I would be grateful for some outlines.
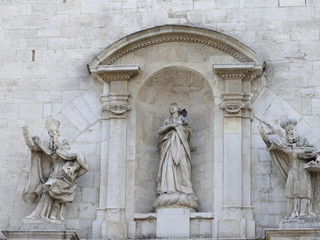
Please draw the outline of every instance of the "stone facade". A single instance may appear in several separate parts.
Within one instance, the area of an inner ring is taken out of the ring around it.
[[[79,179],[77,193],[73,204],[67,205],[65,225],[66,229],[75,230],[81,239],[91,239],[103,221],[106,207],[117,209],[109,212],[116,226],[124,219],[129,219],[127,234],[154,233],[154,215],[142,216],[137,214],[150,214],[156,195],[156,175],[158,164],[158,153],[155,147],[159,139],[153,134],[168,113],[166,108],[170,102],[182,102],[189,108],[189,118],[194,127],[194,134],[190,144],[194,146],[191,180],[198,200],[199,210],[210,215],[203,218],[190,216],[193,236],[197,222],[205,222],[205,232],[210,232],[207,223],[214,217],[223,215],[221,207],[225,199],[223,193],[223,174],[229,173],[223,162],[223,140],[230,134],[237,134],[233,127],[236,123],[222,118],[227,111],[220,108],[221,102],[228,104],[228,98],[222,95],[228,88],[220,66],[214,63],[251,62],[244,56],[197,43],[168,41],[164,47],[142,48],[121,56],[111,55],[103,59],[103,63],[116,65],[137,64],[125,70],[133,73],[120,89],[112,80],[97,81],[93,69],[89,74],[87,65],[101,59],[96,58],[107,47],[120,39],[136,32],[157,26],[172,24],[204,28],[225,33],[225,42],[238,40],[262,56],[267,64],[262,76],[251,82],[252,104],[252,116],[241,110],[247,120],[240,124],[250,138],[248,151],[239,161],[247,161],[243,168],[244,178],[242,203],[249,202],[252,207],[252,216],[255,221],[255,238],[263,237],[265,229],[278,227],[280,221],[286,214],[286,203],[283,186],[276,172],[257,128],[262,120],[268,126],[279,126],[278,120],[285,115],[291,115],[298,119],[298,132],[319,148],[320,144],[320,79],[320,2],[313,0],[182,0],[152,0],[148,1],[128,0],[85,0],[81,1],[69,0],[46,1],[32,0],[5,0],[0,3],[0,230],[20,230],[24,219],[34,208],[22,201],[21,196],[30,164],[28,153],[20,127],[22,123],[28,125],[31,132],[43,137],[45,116],[54,115],[62,124],[61,135],[87,156],[89,171]],[[108,158],[114,153],[108,152],[110,142],[121,143],[125,134],[127,144],[116,152],[126,164],[126,169],[117,168],[126,188],[116,196],[108,195],[108,188],[115,179],[108,169]],[[107,120],[113,112],[124,111],[127,120],[114,118]],[[106,99],[99,95],[109,92],[109,87],[118,94],[114,99]],[[168,74],[184,81],[170,83]],[[106,134],[111,128],[121,132],[113,132],[112,140]],[[230,126],[229,131],[221,131],[223,124]],[[133,126],[146,126],[135,131]],[[120,198],[122,206],[115,205]],[[117,107],[110,103],[123,104]],[[126,206],[125,214],[120,210]],[[171,91],[171,95],[162,94]],[[281,132],[280,128],[274,131]]]

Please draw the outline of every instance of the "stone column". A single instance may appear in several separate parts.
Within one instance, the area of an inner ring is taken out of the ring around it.
[[[258,69],[252,64],[215,64],[214,69],[222,78],[225,83],[225,89],[223,96],[221,107],[224,111],[224,118],[223,123],[224,127],[223,134],[223,143],[224,147],[223,154],[223,192],[222,217],[218,221],[217,236],[221,238],[254,238],[255,234],[255,222],[252,216],[251,196],[250,187],[250,160],[251,138],[251,110],[250,106],[251,92],[251,80],[255,78],[257,74],[262,72],[262,69]]]
[[[126,123],[126,112],[130,110],[130,106],[128,103],[128,81],[139,73],[139,67],[135,65],[123,65],[119,66],[105,65],[99,65],[98,67],[90,70],[93,76],[104,84],[103,93],[101,96],[102,105],[101,109],[102,113],[102,119],[101,117],[102,126],[100,180],[100,190],[99,207],[97,210],[97,217],[93,224],[93,239],[101,238],[114,239],[122,239],[127,238],[127,223],[125,217],[125,182],[126,148]]]

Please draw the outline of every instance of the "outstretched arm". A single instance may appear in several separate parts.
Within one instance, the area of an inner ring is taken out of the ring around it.
[[[32,139],[29,134],[29,130],[27,125],[23,125],[22,128],[25,141],[29,149],[34,151],[38,151],[40,150],[37,146]]]
[[[260,134],[265,143],[269,145],[270,143],[271,145],[269,138],[264,129],[261,125],[258,127],[258,129]]]

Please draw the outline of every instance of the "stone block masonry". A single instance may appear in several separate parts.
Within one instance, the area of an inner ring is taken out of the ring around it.
[[[252,82],[253,106],[251,156],[251,173],[253,214],[256,222],[256,238],[264,237],[264,229],[277,227],[286,210],[284,195],[284,188],[278,178],[256,129],[263,117],[267,117],[266,123],[277,125],[275,121],[284,115],[292,114],[300,119],[301,129],[311,129],[310,132],[319,133],[320,95],[320,35],[319,31],[320,19],[320,2],[316,0],[186,0],[152,0],[148,1],[134,0],[85,0],[81,1],[71,0],[41,1],[0,0],[0,207],[0,229],[10,229],[21,225],[23,219],[31,209],[23,202],[20,197],[29,167],[28,153],[23,141],[20,129],[21,123],[27,123],[31,131],[40,136],[46,133],[37,126],[43,126],[45,117],[50,114],[55,115],[65,125],[60,134],[80,148],[88,156],[89,172],[79,180],[79,189],[66,221],[69,226],[77,231],[82,227],[86,227],[85,231],[79,231],[78,235],[82,239],[91,239],[92,223],[96,218],[99,195],[100,172],[107,169],[100,169],[101,149],[100,95],[103,87],[101,83],[94,81],[87,71],[87,64],[104,49],[117,40],[135,32],[151,27],[170,24],[180,24],[217,30],[237,39],[256,51],[267,61],[264,78]],[[201,168],[195,163],[195,172],[204,174],[193,178],[198,192],[205,195],[221,173],[223,166],[217,150],[207,151],[206,156],[215,154],[214,164],[207,164],[208,170]],[[201,200],[203,206],[219,203],[219,195],[215,198],[208,192],[207,201]],[[148,179],[145,186],[154,187],[149,175],[141,175],[141,179]],[[311,140],[319,148],[319,137],[313,134]],[[222,84],[216,78],[212,84],[214,88]],[[135,205],[130,199],[126,199],[127,203],[133,209]],[[154,162],[152,175],[156,176],[156,166]],[[145,196],[150,203],[154,194]],[[139,165],[138,168],[148,169],[148,166]],[[135,152],[135,145],[127,151]],[[208,175],[212,168],[215,176]],[[211,60],[204,58],[202,64]],[[152,74],[141,70],[141,74]],[[219,49],[215,52],[219,57]],[[202,160],[200,155],[196,159]],[[146,211],[151,207],[145,207]]]

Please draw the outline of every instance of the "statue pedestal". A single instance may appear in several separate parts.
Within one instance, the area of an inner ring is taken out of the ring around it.
[[[320,239],[320,229],[276,229],[274,230],[267,230],[265,231],[266,235],[266,240],[285,240],[292,239],[297,240],[316,239]]]
[[[168,232],[173,228],[180,228],[180,224],[178,227],[175,225],[181,216],[185,222],[185,213],[189,210],[182,208],[163,208],[168,210],[168,212],[160,212],[160,208],[156,213],[136,213],[134,216],[134,222],[129,222],[128,231],[128,237],[136,239],[156,239],[161,232],[165,232],[166,236]],[[213,234],[213,223],[214,219],[213,212],[190,212],[190,215],[188,215],[189,221],[189,225],[187,226],[189,230],[189,239],[202,238],[212,238]],[[172,211],[177,210],[182,210],[182,216],[177,215],[178,219],[177,218],[171,219],[167,222],[166,217],[172,217],[170,216],[176,213]],[[184,224],[180,230],[186,235],[188,231],[185,227],[188,224]],[[170,235],[179,235],[179,233],[174,232]],[[188,237],[183,237],[183,239],[188,239]],[[172,238],[178,238],[176,237],[169,237]]]
[[[290,219],[285,219],[281,220],[279,227],[279,229],[267,230],[266,231],[266,240],[282,240],[293,239],[297,240],[316,239],[320,239],[320,217],[318,216],[304,216],[306,217],[302,217]]]
[[[4,239],[28,240],[37,239],[41,239],[70,240],[75,240],[79,239],[75,231],[69,230],[65,230],[65,226],[64,222],[58,220],[42,219],[23,219],[23,225],[17,230],[2,231],[3,235],[7,238]]]
[[[156,235],[157,238],[189,238],[190,234],[190,210],[182,208],[162,208],[157,211]]]
[[[3,235],[9,240],[11,239],[22,240],[42,239],[53,240],[79,240],[79,239],[75,231],[35,231],[29,230],[31,231],[2,231]]]
[[[320,217],[318,216],[305,216],[307,217],[302,217],[285,220],[286,219],[281,220],[279,227],[281,229],[320,229]]]
[[[25,219],[27,218],[23,219],[23,224],[20,228],[20,230],[21,230],[30,231],[28,230],[35,231],[64,231],[65,229],[65,227],[64,222],[58,220],[40,219]]]

